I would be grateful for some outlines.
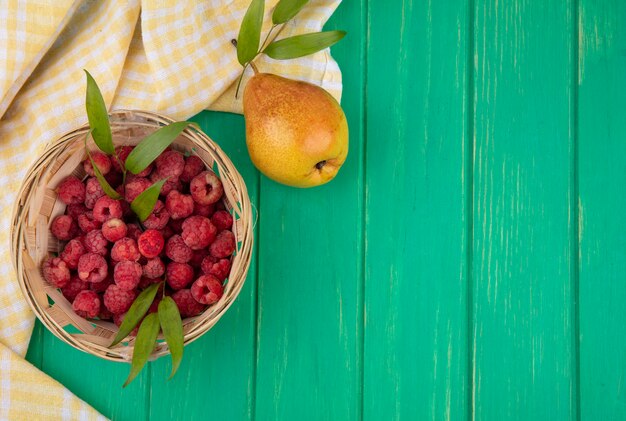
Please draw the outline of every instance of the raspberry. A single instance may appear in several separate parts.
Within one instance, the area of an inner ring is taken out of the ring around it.
[[[173,190],[182,190],[183,186],[179,179],[170,177],[166,181],[161,188],[160,192],[160,196],[165,197]],[[158,171],[154,171],[150,176],[150,180],[154,183],[164,178],[160,174]]]
[[[168,224],[168,228],[169,226],[171,228],[173,232],[178,234],[182,233],[182,225],[185,221],[183,219],[175,220],[171,219]]]
[[[112,218],[103,223],[101,231],[103,235],[107,240],[111,242],[115,242],[126,236],[128,231],[127,226],[121,219],[116,218]]]
[[[200,314],[204,310],[205,306],[196,301],[193,297],[190,289],[183,289],[177,291],[173,293],[171,297],[176,304],[182,317],[189,317],[194,316]]]
[[[87,290],[79,292],[78,294],[73,302],[72,307],[76,314],[84,318],[93,318],[97,317],[100,311],[101,304],[99,295],[93,291]]]
[[[108,273],[107,263],[104,258],[104,257],[99,254],[93,253],[87,253],[80,257],[78,264],[78,274],[81,279],[90,282],[95,283],[103,281],[106,277]]]
[[[108,241],[104,237],[101,230],[92,230],[86,234],[83,242],[87,251],[91,253],[95,253],[99,254],[103,256],[107,255],[108,251]]]
[[[200,268],[203,260],[205,257],[209,256],[209,251],[207,247],[203,249],[193,251],[192,259],[191,259],[189,263],[192,267],[196,268]]]
[[[61,289],[62,293],[66,299],[70,302],[74,301],[77,295],[82,291],[89,289],[89,283],[82,280],[76,275],[72,275],[68,283]]]
[[[124,172],[120,164],[125,164],[126,159],[130,153],[135,147],[129,146],[117,146],[115,150],[117,158],[114,156],[111,160],[112,167],[118,172]]]
[[[122,185],[123,179],[123,175],[121,172],[115,171],[110,171],[109,173],[104,176],[106,180],[111,186],[115,188],[121,185]]]
[[[93,209],[93,216],[95,220],[100,222],[104,222],[109,219],[114,218],[121,218],[123,213],[121,205],[119,201],[113,199],[108,196],[101,196],[96,202]]]
[[[82,241],[78,239],[72,239],[67,243],[62,251],[59,256],[62,260],[66,262],[67,266],[71,269],[76,269],[78,266],[78,262],[81,256],[86,253],[86,249]]]
[[[139,239],[137,240],[138,248],[141,254],[147,258],[153,258],[158,256],[162,251],[164,247],[164,239],[162,235],[159,231],[152,229],[148,229],[140,235]]]
[[[112,248],[111,253],[111,259],[118,262],[127,260],[132,261],[138,261],[140,257],[140,254],[135,240],[129,237],[125,237],[115,242]],[[129,230],[130,232],[130,225]]]
[[[184,221],[182,225],[183,230],[181,236],[187,246],[194,250],[205,248],[215,240],[217,231],[216,227],[211,222],[208,218],[200,216],[191,216]]]
[[[156,158],[155,163],[157,171],[162,179],[163,178],[169,177],[173,179],[177,179],[182,174],[184,169],[185,163],[183,155],[176,151],[170,150],[164,152]]]
[[[98,319],[103,320],[112,320],[114,315],[103,305],[101,305],[100,311],[98,315]],[[102,303],[104,297],[100,297]]]
[[[48,282],[56,287],[61,288],[68,284],[70,280],[70,270],[68,266],[65,261],[58,257],[53,257],[55,258],[50,258],[44,262],[42,266],[42,270],[43,276]]]
[[[104,293],[109,286],[115,283],[113,277],[112,273],[108,273],[106,277],[103,281],[95,283],[91,283],[90,285],[90,289],[96,292],[100,293]]]
[[[147,178],[139,177],[131,177],[133,178],[127,181],[125,187],[125,197],[126,201],[130,203],[138,196],[149,187],[153,184]]]
[[[108,287],[104,294],[104,305],[109,311],[115,315],[127,312],[137,295],[135,290],[130,291],[122,289],[119,285],[113,284]]]
[[[215,212],[211,218],[211,221],[219,231],[232,229],[233,219],[229,212],[224,210],[220,210]]]
[[[164,204],[161,200],[157,200],[151,214],[148,217],[144,222],[144,226],[149,229],[155,229],[159,230],[164,228],[167,224],[170,218],[170,215],[166,208]]]
[[[197,175],[205,169],[204,163],[198,156],[192,155],[186,158],[184,167],[183,171],[180,176],[180,180],[184,182],[188,183]]]
[[[89,211],[77,217],[78,224],[81,230],[86,233],[101,228],[101,222],[93,220],[93,212]]]
[[[83,203],[76,203],[78,204],[73,204],[67,205],[66,210],[66,214],[70,216],[74,219],[77,220],[79,216],[80,215],[88,211],[88,210],[84,205]]]
[[[230,231],[225,230],[220,232],[215,240],[210,246],[209,251],[212,256],[218,258],[224,258],[229,256],[235,251],[236,245],[234,234]]]
[[[115,265],[114,270],[114,275],[113,275],[115,283],[121,288],[125,290],[133,290],[136,288],[140,281],[142,273],[142,268],[139,263],[130,261],[121,261]]]
[[[168,239],[165,249],[167,257],[168,257],[175,262],[182,263],[186,263],[190,261],[194,252],[186,245],[184,241],[180,235],[174,235]]]
[[[99,198],[105,195],[104,191],[100,185],[97,179],[93,177],[87,179],[85,186],[86,191],[84,201],[85,206],[89,209],[93,209],[94,205]]]
[[[77,204],[83,202],[85,199],[85,185],[77,177],[73,176],[68,176],[58,185],[57,190],[58,197],[67,205],[72,204]]]
[[[168,240],[169,238],[175,234],[175,233],[171,227],[167,226],[161,230],[161,232],[165,240]]]
[[[157,295],[152,303],[149,308],[148,313],[156,313],[158,310],[158,306],[162,299],[157,292]]]
[[[204,274],[209,274],[215,276],[219,281],[223,281],[228,276],[230,272],[231,264],[228,259],[217,259],[212,256],[207,256],[202,262],[201,269]]]
[[[90,153],[92,159],[100,171],[101,174],[104,175],[108,174],[111,169],[111,161],[107,155],[101,152],[96,151]],[[83,166],[86,173],[91,176],[96,176],[91,161],[88,156],[83,162]]]
[[[198,204],[198,203],[194,201],[194,208],[193,215],[205,216],[206,217],[211,217],[215,211],[215,204],[204,205]]]
[[[167,282],[172,289],[177,290],[185,288],[187,285],[193,281],[194,272],[192,267],[186,263],[170,262],[167,267]]]
[[[144,289],[155,283],[161,282],[161,279],[159,278],[152,279],[147,277],[143,276],[140,281],[139,285],[138,285],[140,289]]]
[[[165,204],[166,208],[170,215],[171,219],[181,219],[187,217],[193,213],[194,206],[194,202],[191,196],[182,194],[178,190],[173,190],[168,193]]]
[[[190,187],[191,194],[195,202],[204,205],[215,203],[223,196],[223,187],[221,182],[217,176],[211,171],[203,171],[191,180]]]
[[[53,235],[58,239],[64,241],[70,240],[72,238],[77,234],[78,230],[76,223],[71,216],[67,215],[58,215],[52,222],[50,229]]]
[[[209,305],[217,302],[223,296],[223,288],[221,283],[217,278],[212,275],[202,275],[191,285],[191,293],[194,299],[200,303]]]
[[[136,241],[137,241],[142,232],[140,228],[136,225],[134,224],[131,224],[127,225],[127,237],[128,237]]]

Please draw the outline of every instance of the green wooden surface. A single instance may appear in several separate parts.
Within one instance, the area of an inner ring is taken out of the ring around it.
[[[626,420],[626,235],[622,227],[626,225],[626,67],[626,3],[621,0],[495,0],[403,1],[353,0],[342,3],[326,28],[347,30],[350,34],[332,50],[344,73],[344,106],[351,129],[350,155],[336,181],[311,191],[283,187],[259,175],[246,154],[242,116],[204,112],[194,118],[226,151],[244,177],[259,215],[253,264],[242,294],[217,326],[187,348],[178,375],[168,383],[169,359],[153,362],[128,389],[120,389],[129,367],[96,359],[64,345],[37,324],[27,358],[107,416],[116,420],[256,419],[261,420],[424,420]]]

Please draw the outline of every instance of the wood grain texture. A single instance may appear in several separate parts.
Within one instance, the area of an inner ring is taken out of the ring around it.
[[[626,214],[624,210],[626,203],[626,69],[626,2],[619,0],[598,2],[581,0],[579,26],[580,51],[579,82],[579,204],[581,220],[580,233],[580,375],[581,419],[626,420],[626,287]]]
[[[575,349],[572,338],[574,330],[574,275],[571,270],[572,216],[570,206],[572,190],[571,154],[573,142],[571,106],[573,57],[572,34],[574,23],[571,4],[560,0],[530,1],[529,0],[475,2],[475,124],[472,276],[473,296],[472,329],[473,401],[472,416],[476,419],[570,419],[575,416]]]
[[[466,256],[467,251],[466,176],[467,149],[468,4],[466,0],[441,2],[396,1],[392,2],[369,1],[368,21],[366,207],[365,287],[364,420],[403,419],[464,419],[467,412],[467,299]]]

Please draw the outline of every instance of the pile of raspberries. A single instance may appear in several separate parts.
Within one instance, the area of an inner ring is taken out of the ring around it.
[[[121,196],[122,200],[114,200],[105,194],[96,177],[90,160],[86,159],[83,164],[87,176],[84,181],[72,175],[66,178],[57,186],[58,197],[67,205],[65,214],[55,217],[50,226],[51,233],[64,244],[58,257],[50,257],[42,263],[42,273],[47,282],[60,289],[78,315],[85,318],[111,320],[119,326],[131,305],[140,292],[152,284],[166,280],[164,293],[175,301],[183,318],[197,315],[223,296],[223,281],[228,277],[231,267],[230,257],[235,250],[236,242],[232,229],[233,219],[222,202],[223,188],[221,181],[196,155],[186,156],[168,148],[147,168],[136,176],[128,172],[124,184],[121,166],[134,147],[122,146],[116,148],[116,158],[97,151],[91,154],[92,159],[109,183]],[[142,224],[130,209],[130,202],[155,182],[167,177],[152,213]],[[159,291],[150,311],[156,311],[163,291]]]

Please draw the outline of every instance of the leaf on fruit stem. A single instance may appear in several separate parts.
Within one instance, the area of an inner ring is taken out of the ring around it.
[[[167,178],[158,181],[153,184],[136,197],[130,204],[131,209],[138,217],[141,222],[145,221],[151,213],[158,199],[162,187],[167,180]]]
[[[87,147],[87,139],[90,134],[92,134],[93,130],[90,130],[86,135],[84,141],[85,149],[92,166],[96,178],[105,193],[108,196],[115,200],[121,199],[121,196],[112,188],[99,169],[93,159]]]
[[[126,314],[113,341],[109,347],[114,346],[128,336],[128,335],[136,326],[139,323],[150,307],[157,293],[158,289],[162,284],[162,282],[151,285],[139,294],[139,295],[133,302]]]
[[[87,70],[84,70],[87,78],[86,99],[86,110],[90,127],[92,131],[92,136],[99,149],[110,155],[115,153],[109,119],[108,112],[100,90],[95,80]]]
[[[259,47],[264,11],[264,0],[252,0],[242,21],[237,40],[237,56],[241,66],[249,62],[257,55]]]
[[[148,360],[155,346],[157,337],[160,329],[159,319],[157,313],[152,313],[145,317],[145,318],[141,324],[135,341],[131,365],[131,369],[128,377],[123,386],[125,387],[136,377]]]
[[[158,313],[162,331],[171,353],[172,361],[172,370],[169,378],[171,379],[175,374],[181,362],[183,354],[183,340],[184,342],[182,322],[180,314],[177,305],[171,297],[165,296],[158,305]]]
[[[293,18],[304,6],[309,0],[280,0],[276,6],[273,12],[272,16],[272,20],[275,25],[284,23]]]
[[[131,152],[128,156],[125,162],[125,168],[133,174],[138,174],[150,165],[175,139],[184,129],[192,123],[185,121],[180,122],[175,122],[161,128],[144,138]]]
[[[275,41],[268,45],[263,52],[265,54],[274,59],[281,60],[291,59],[306,56],[322,50],[335,44],[346,35],[346,31],[327,31],[325,32],[313,33],[295,36]]]

